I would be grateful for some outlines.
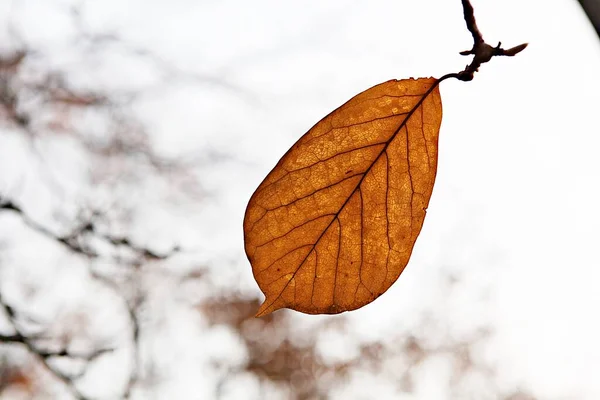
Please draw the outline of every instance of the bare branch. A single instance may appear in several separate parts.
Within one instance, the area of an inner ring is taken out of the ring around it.
[[[98,232],[96,227],[93,221],[87,221],[68,235],[62,236],[56,234],[37,222],[30,218],[20,206],[16,205],[13,201],[3,199],[0,195],[0,210],[12,211],[18,214],[26,225],[35,231],[54,241],[59,243],[71,251],[89,258],[98,258],[100,255],[88,246],[82,240],[86,234],[90,234],[111,244],[115,247],[122,247],[128,249],[140,257],[152,260],[164,260],[180,250],[177,246],[166,254],[160,254],[147,248],[132,243],[131,240],[125,237],[114,236]],[[96,213],[91,213],[95,216],[99,215]]]
[[[467,28],[471,33],[473,37],[474,41],[474,47],[479,43],[483,43],[484,41],[483,37],[478,28],[476,22],[474,15],[474,10],[469,0],[462,0],[463,9],[464,17],[467,27]]]
[[[119,288],[114,282],[96,273],[92,272],[92,277],[97,280],[110,289],[119,297],[123,300],[124,307],[126,308],[131,326],[132,342],[133,348],[132,365],[128,381],[123,391],[123,399],[130,399],[134,387],[138,382],[140,378],[140,369],[141,365],[140,356],[141,352],[140,345],[140,334],[141,330],[139,317],[138,313],[144,298],[140,295],[137,289],[134,294],[128,298]]]
[[[18,334],[0,334],[0,342],[4,342],[4,343],[8,342],[21,343],[25,344],[24,343],[25,338],[21,335],[17,333]]]
[[[524,43],[506,50],[501,48],[501,43],[494,47],[485,42],[482,35],[477,26],[474,14],[474,10],[469,0],[462,0],[465,21],[468,29],[472,36],[474,41],[473,46],[470,50],[460,52],[461,55],[474,55],[471,64],[467,65],[462,72],[445,75],[439,81],[453,77],[463,81],[469,81],[473,79],[475,73],[482,64],[488,62],[495,56],[513,56],[525,49],[528,44]]]
[[[2,299],[0,294],[0,308],[2,308],[8,316],[9,323],[15,334],[9,335],[4,335],[0,336],[0,342],[8,342],[19,343],[25,346],[29,353],[35,356],[45,368],[47,370],[63,382],[76,399],[81,400],[87,400],[88,398],[79,391],[72,377],[69,376],[54,366],[49,360],[54,354],[39,349],[24,333],[20,331],[19,327],[15,320],[16,315],[14,309]],[[1,340],[6,338],[10,340]]]
[[[140,376],[140,343],[139,339],[140,333],[140,326],[139,322],[136,308],[128,306],[129,315],[132,326],[132,332],[133,350],[134,352],[132,360],[132,368],[128,382],[123,393],[123,398],[128,399],[131,397],[132,391],[135,385],[138,381]]]

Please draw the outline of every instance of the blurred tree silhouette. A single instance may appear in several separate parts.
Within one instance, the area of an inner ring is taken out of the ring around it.
[[[35,62],[39,50],[25,47],[0,53],[0,148],[12,146],[23,152],[15,155],[14,167],[1,173],[11,176],[12,186],[0,190],[0,398],[18,399],[76,398],[160,398],[157,385],[176,379],[164,365],[165,352],[177,360],[171,348],[188,337],[177,327],[169,327],[169,314],[198,315],[197,325],[207,330],[225,328],[239,340],[244,353],[243,361],[214,363],[208,367],[222,372],[214,381],[214,398],[232,398],[236,385],[246,377],[259,383],[262,398],[301,399],[346,398],[347,390],[368,375],[389,382],[398,395],[414,393],[421,370],[429,361],[443,359],[451,366],[448,398],[533,400],[524,390],[505,393],[496,386],[494,368],[472,355],[474,351],[491,333],[483,329],[467,340],[448,338],[442,343],[431,343],[416,335],[400,334],[385,341],[360,344],[358,354],[345,361],[328,361],[319,349],[320,336],[326,332],[349,333],[343,318],[329,319],[303,331],[298,329],[289,313],[279,312],[260,319],[252,318],[260,300],[235,291],[207,290],[212,284],[208,271],[226,265],[204,265],[193,252],[174,241],[154,243],[138,231],[143,230],[137,209],[151,201],[155,209],[168,203],[170,212],[189,203],[200,204],[211,195],[204,187],[202,172],[225,156],[208,152],[196,158],[168,157],[155,150],[150,133],[129,105],[135,93],[75,88],[63,71]],[[96,44],[120,39],[81,32],[80,36]],[[142,50],[134,50],[162,68],[166,64]],[[232,88],[228,83],[201,77],[200,81]],[[180,295],[172,305],[164,304],[165,297]],[[432,322],[424,315],[422,324],[426,327]],[[206,290],[200,297],[189,294]],[[78,19],[76,8],[69,16]],[[31,179],[36,190],[29,189]]]
[[[129,349],[131,370],[122,372],[127,375],[117,397],[129,398],[135,390],[145,393],[157,377],[139,341],[155,327],[143,322],[145,313],[153,311],[144,308],[148,290],[154,289],[140,284],[149,270],[158,264],[178,259],[178,248],[163,253],[143,246],[126,235],[112,235],[110,227],[121,215],[86,207],[78,210],[74,219],[68,220],[61,214],[47,225],[39,222],[11,196],[4,193],[0,199],[1,219],[18,218],[11,223],[23,225],[62,252],[89,264],[91,280],[111,291],[121,303],[130,343],[121,343],[113,337],[96,336],[94,331],[86,327],[91,317],[84,304],[79,312],[76,305],[66,315],[36,315],[9,286],[28,285],[25,281],[2,279],[0,302],[4,321],[1,326],[2,375],[0,390],[4,397],[48,398],[69,396],[79,399],[97,398],[96,394],[84,388],[85,374],[104,358],[115,357],[124,347]],[[389,342],[362,345],[358,356],[350,361],[328,363],[320,356],[317,345],[319,332],[333,329],[343,333],[346,328],[342,318],[320,324],[310,335],[299,338],[287,313],[278,312],[261,319],[252,317],[259,304],[259,298],[242,298],[233,294],[223,297],[207,298],[194,306],[212,326],[227,326],[239,335],[247,352],[247,359],[242,365],[231,369],[217,384],[216,394],[225,396],[236,376],[251,374],[260,381],[265,396],[271,391],[281,398],[298,399],[327,399],[336,388],[342,388],[358,372],[384,376],[396,382],[398,393],[410,393],[414,387],[414,373],[428,358],[448,356],[454,366],[451,389],[459,399],[473,374],[478,374],[493,388],[494,370],[473,361],[470,348],[488,336],[487,331],[467,342],[449,342],[441,346],[429,347],[413,336],[392,338]],[[118,109],[110,94],[89,92],[80,93],[70,88],[56,76],[43,76],[32,82],[24,80],[20,73],[20,66],[28,56],[27,50],[1,56],[0,67],[2,125],[33,143],[42,134],[60,137],[67,134],[81,143],[79,150],[85,158],[94,161],[93,182],[129,177],[134,183],[130,189],[135,191],[135,180],[150,172],[159,175],[188,174],[187,166],[154,154],[143,131],[125,115],[106,114],[114,128],[113,136],[96,143],[74,127],[71,115],[80,108]],[[23,97],[32,93],[45,100],[44,107],[54,111],[43,129],[37,110],[20,107]],[[499,393],[493,398],[532,399],[523,393]],[[114,263],[117,268],[108,272],[97,270],[92,263]],[[205,279],[199,270],[181,278],[182,282]],[[43,284],[33,284],[28,296],[43,296]],[[19,260],[3,256],[1,268]],[[20,243],[11,240],[12,247]],[[23,295],[26,289],[17,290]]]

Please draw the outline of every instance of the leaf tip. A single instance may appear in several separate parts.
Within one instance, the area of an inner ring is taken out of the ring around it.
[[[255,318],[259,318],[267,315],[277,310],[282,307],[278,307],[272,302],[270,302],[268,298],[265,298],[265,300],[261,305],[255,315]]]

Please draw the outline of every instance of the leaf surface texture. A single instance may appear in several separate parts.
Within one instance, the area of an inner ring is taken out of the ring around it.
[[[254,277],[266,298],[256,315],[260,317],[283,307],[311,314],[332,314],[359,308],[371,302],[382,294],[395,282],[406,266],[422,226],[436,176],[439,132],[443,110],[436,78],[388,80],[357,95],[321,120],[295,143],[263,181],[250,199],[244,219],[245,251],[252,265]]]

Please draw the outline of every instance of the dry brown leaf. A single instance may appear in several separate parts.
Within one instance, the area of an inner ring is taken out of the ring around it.
[[[437,80],[432,78],[387,81],[362,92],[321,120],[292,146],[253,194],[247,207],[244,221],[245,249],[252,266],[255,279],[266,297],[257,314],[262,316],[281,308],[289,308],[309,314],[332,314],[359,308],[373,301],[393,284],[405,268],[423,223],[436,175],[438,135],[442,116],[441,100]]]

